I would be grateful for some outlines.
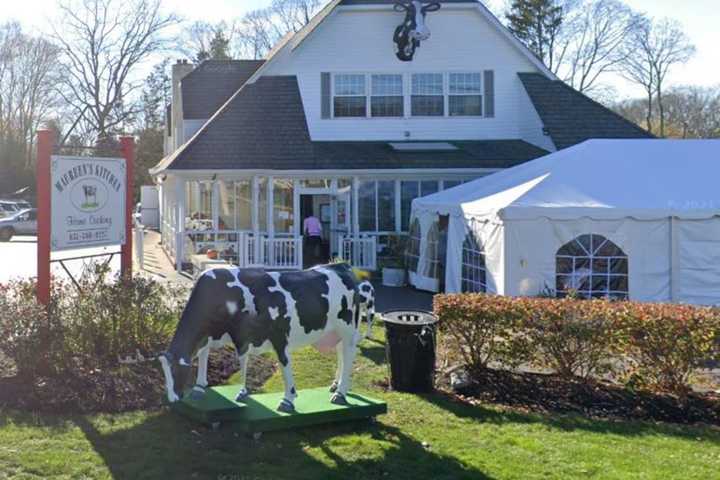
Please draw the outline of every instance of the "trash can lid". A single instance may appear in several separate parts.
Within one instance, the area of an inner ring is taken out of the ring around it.
[[[406,310],[394,310],[392,311],[384,312],[381,316],[384,321],[387,322],[400,325],[430,325],[438,322],[438,317],[428,311]]]

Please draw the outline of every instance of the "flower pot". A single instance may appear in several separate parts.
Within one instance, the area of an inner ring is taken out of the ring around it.
[[[405,269],[399,268],[392,268],[386,267],[382,269],[382,283],[384,286],[395,287],[402,287],[406,285],[406,273]]]

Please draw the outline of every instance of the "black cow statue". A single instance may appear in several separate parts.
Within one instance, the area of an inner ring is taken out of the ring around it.
[[[404,22],[396,28],[393,39],[396,45],[396,54],[399,60],[404,61],[412,61],[416,50],[420,46],[421,42],[430,38],[430,31],[425,22],[426,13],[439,10],[442,6],[437,2],[433,2],[425,4],[418,0],[411,1],[397,2],[393,8],[397,11],[403,11],[407,14]]]
[[[374,312],[374,295],[364,283],[359,283],[350,266],[344,263],[313,267],[309,270],[293,272],[268,272],[259,269],[217,268],[204,272],[194,287],[168,351],[159,356],[165,377],[168,399],[172,403],[181,399],[190,377],[192,361],[197,356],[199,360],[198,379],[192,395],[202,395],[207,384],[207,359],[210,348],[230,343],[234,345],[240,358],[242,383],[236,400],[243,403],[250,395],[244,383],[248,354],[271,350],[276,353],[281,365],[285,389],[284,398],[278,407],[280,412],[292,412],[297,394],[293,378],[290,355],[293,350],[306,345],[337,347],[338,357],[337,375],[330,389],[333,404],[347,404],[346,396],[350,388],[352,368],[359,339],[359,328],[361,309],[365,311],[369,324]]]

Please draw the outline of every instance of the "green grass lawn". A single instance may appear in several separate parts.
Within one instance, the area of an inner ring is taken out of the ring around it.
[[[575,416],[544,416],[508,412],[491,406],[475,407],[456,404],[439,395],[420,396],[380,391],[371,383],[388,375],[379,334],[375,341],[365,341],[355,369],[355,390],[388,401],[389,414],[380,417],[378,423],[363,422],[265,434],[257,444],[226,427],[215,433],[166,411],[88,416],[51,417],[4,411],[0,413],[0,478],[28,478],[205,479],[251,480],[258,479],[427,479],[529,479],[540,478],[661,479],[720,478],[720,430],[709,428],[693,428],[637,422],[592,421]],[[294,355],[296,380],[300,389],[330,384],[335,361],[308,348]],[[268,392],[283,389],[279,371],[264,387]]]

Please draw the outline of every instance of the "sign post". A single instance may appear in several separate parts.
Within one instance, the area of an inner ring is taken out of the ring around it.
[[[38,239],[37,248],[37,289],[36,293],[38,302],[44,305],[48,305],[50,300],[50,262],[51,208],[50,189],[51,179],[50,165],[54,139],[54,133],[50,130],[39,130],[37,137],[37,153],[36,180],[37,202]]]
[[[125,195],[126,199],[125,204],[125,242],[121,248],[121,270],[123,278],[130,278],[132,274],[133,237],[132,233],[133,223],[133,189],[134,167],[135,147],[134,138],[130,136],[124,136],[120,138],[121,148],[126,164],[126,191]]]

